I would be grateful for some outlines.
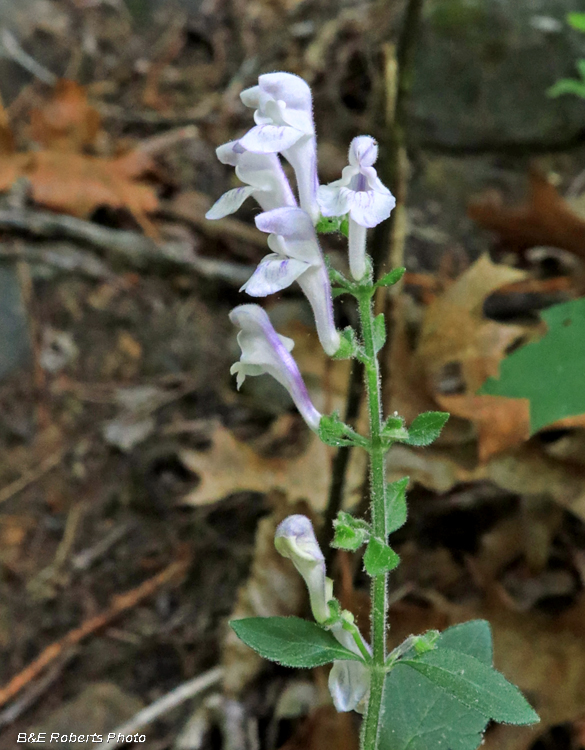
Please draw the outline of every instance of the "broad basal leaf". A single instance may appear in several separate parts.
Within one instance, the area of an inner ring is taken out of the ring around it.
[[[527,398],[530,402],[530,425],[532,433],[561,419],[585,413],[585,390],[584,385],[585,359],[585,299],[578,299],[551,307],[541,314],[548,326],[548,331],[544,337],[517,350],[500,363],[500,379],[489,378],[479,393],[512,398]]]
[[[477,711],[466,707],[456,699],[405,665],[398,664],[387,677],[384,695],[385,720],[381,730],[379,750],[475,750],[481,744],[483,732],[489,720]],[[476,620],[450,627],[441,634],[436,642],[437,648],[449,648],[470,655],[489,667],[492,663],[492,643],[490,625],[485,620]]]
[[[356,660],[357,656],[339,644],[332,634],[314,623],[297,617],[274,617],[262,618],[258,617],[230,621],[230,625],[241,640],[265,658],[285,666],[311,668],[337,660]]]
[[[401,663],[415,670],[466,706],[498,722],[523,725],[539,722],[539,717],[529,705],[518,689],[506,680],[503,675],[474,657],[464,653],[444,648],[438,648],[415,659],[405,660]]]

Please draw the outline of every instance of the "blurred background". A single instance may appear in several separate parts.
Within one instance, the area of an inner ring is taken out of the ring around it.
[[[410,475],[410,519],[394,540],[403,563],[391,577],[391,640],[475,618],[488,618],[494,630],[496,666],[520,687],[542,718],[538,727],[490,727],[484,745],[491,750],[576,750],[585,746],[585,400],[582,375],[585,360],[585,104],[579,66],[585,37],[566,14],[585,9],[571,0],[0,0],[0,563],[0,750],[13,750],[19,733],[102,734],[118,730],[145,735],[148,750],[356,750],[359,717],[333,712],[326,687],[327,669],[297,672],[263,662],[226,631],[229,616],[307,613],[302,581],[271,545],[276,524],[290,512],[306,512],[318,526],[339,507],[363,507],[366,474],[362,455],[337,457],[308,431],[282,388],[267,377],[250,378],[238,395],[228,368],[240,356],[227,312],[247,299],[237,291],[267,250],[250,200],[236,216],[207,223],[204,212],[238,180],[215,156],[215,147],[243,134],[253,123],[238,95],[264,72],[284,70],[300,74],[313,87],[321,183],[339,178],[351,137],[366,132],[380,141],[379,174],[399,199],[391,223],[370,238],[378,269],[406,265],[405,283],[376,301],[392,323],[384,358],[386,407],[410,420],[422,409],[444,409],[453,415],[439,443],[426,450],[398,446],[390,456],[389,479]],[[296,339],[295,355],[319,410],[348,412],[363,429],[360,380],[346,362],[329,362],[319,347],[305,300],[296,286],[264,301],[278,332]],[[339,595],[367,631],[368,593],[360,559],[340,552],[329,565]],[[477,396],[478,388],[547,330],[574,332],[542,350],[512,383]],[[347,267],[342,238],[327,234],[322,245],[342,271]],[[354,321],[351,303],[338,301],[338,326]],[[571,406],[547,411],[549,400],[561,393]],[[50,747],[79,748],[80,742],[62,738]]]

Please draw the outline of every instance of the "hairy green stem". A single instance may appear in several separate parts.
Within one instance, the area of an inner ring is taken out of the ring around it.
[[[382,439],[381,386],[378,360],[374,340],[374,319],[372,307],[372,291],[367,291],[359,296],[359,312],[366,358],[365,369],[365,379],[368,401],[371,446],[370,464],[371,521],[374,534],[378,539],[386,541],[386,512],[385,451]],[[371,594],[372,606],[371,622],[372,628],[373,666],[370,693],[361,740],[361,750],[376,750],[384,685],[384,665],[386,656],[387,604],[387,587],[388,573],[373,577]]]

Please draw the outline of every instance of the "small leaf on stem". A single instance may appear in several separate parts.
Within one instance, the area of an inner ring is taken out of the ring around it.
[[[414,446],[427,446],[433,443],[439,436],[443,427],[449,418],[449,414],[445,412],[426,412],[416,417],[408,429],[408,438],[401,442]]]
[[[368,540],[371,531],[368,524],[364,521],[354,518],[349,514],[343,511],[339,511],[338,516],[333,522],[335,530],[334,538],[331,546],[348,551],[355,551]]]
[[[386,508],[386,531],[389,535],[400,528],[406,523],[407,517],[406,491],[409,481],[409,477],[405,477],[387,485]]]
[[[391,286],[395,284],[402,279],[403,276],[406,271],[405,267],[401,267],[395,269],[384,275],[381,279],[376,282],[376,287],[386,287]]]
[[[396,568],[400,562],[400,557],[385,543],[381,540],[375,537],[371,537],[364,556],[364,564],[366,572],[372,577],[379,576]]]
[[[385,317],[383,312],[374,318],[373,332],[374,342],[374,348],[376,353],[382,349],[386,340],[386,332]]]

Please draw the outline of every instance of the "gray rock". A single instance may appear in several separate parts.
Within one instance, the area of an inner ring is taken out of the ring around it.
[[[574,97],[548,98],[545,91],[560,78],[575,75],[575,60],[585,55],[585,36],[569,28],[565,20],[567,13],[575,10],[575,0],[433,0],[426,3],[423,25],[416,58],[412,113],[417,136],[423,143],[460,149],[491,148],[509,144],[551,146],[563,145],[575,139],[585,125],[585,102]]]

